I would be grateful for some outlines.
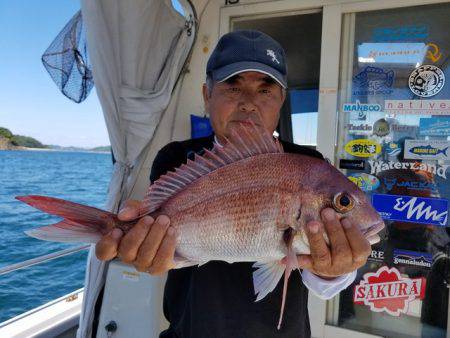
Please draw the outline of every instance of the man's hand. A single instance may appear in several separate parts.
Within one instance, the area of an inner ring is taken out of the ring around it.
[[[369,242],[362,234],[358,226],[352,223],[347,219],[343,219],[339,220],[335,211],[330,208],[326,208],[321,213],[323,223],[316,221],[309,222],[305,227],[306,232],[310,245],[311,255],[298,255],[298,261],[300,269],[306,269],[319,276],[326,279],[333,278],[352,272],[365,264],[371,251],[371,247]],[[328,246],[323,236],[325,230],[330,242]]]
[[[120,229],[116,228],[102,238],[96,245],[96,255],[99,260],[110,260],[116,257],[120,258],[123,262],[134,265],[137,270],[143,272],[147,272],[153,275],[161,274],[169,270],[174,267],[173,261],[176,243],[176,229],[170,226],[170,220],[167,216],[161,215],[155,220],[149,216],[142,217],[134,227],[129,232],[124,235]],[[125,207],[118,214],[119,219],[125,221],[133,220],[138,214],[140,201],[134,200],[130,200],[125,203]]]

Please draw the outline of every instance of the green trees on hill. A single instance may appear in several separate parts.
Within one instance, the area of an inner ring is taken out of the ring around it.
[[[0,127],[0,136],[2,136],[6,138],[11,139],[13,137],[13,133],[8,129],[6,128]]]
[[[31,137],[24,136],[18,135],[14,135],[11,139],[12,144],[17,146],[21,146],[31,148],[45,148],[47,147],[37,140]]]
[[[31,137],[13,134],[9,129],[0,126],[0,150],[9,149],[17,149],[16,147],[36,148],[40,148],[51,149],[62,151],[92,151],[111,152],[111,146],[105,146],[97,147],[89,149],[76,147],[63,147],[55,145],[44,145],[39,141]]]
[[[0,127],[0,136],[2,136],[10,140],[11,144],[17,146],[27,147],[32,148],[45,148],[47,147],[37,140],[31,137],[19,135],[14,135],[9,129],[2,127]]]

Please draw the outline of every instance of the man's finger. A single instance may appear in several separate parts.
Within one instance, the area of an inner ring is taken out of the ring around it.
[[[323,227],[321,223],[317,221],[310,221],[306,226],[306,232],[310,246],[310,252],[314,267],[318,268],[325,268],[331,264],[331,254],[323,236]]]
[[[371,247],[368,241],[363,235],[358,226],[354,224],[348,219],[342,219],[341,223],[347,237],[347,239],[352,251],[353,261],[355,263],[359,266],[361,266],[366,262],[367,258],[370,254],[371,250]]]
[[[151,266],[148,271],[151,274],[155,275],[163,273],[170,269],[174,267],[174,256],[176,245],[176,239],[177,233],[174,227],[169,227],[165,236],[154,258]]]
[[[370,245],[373,245],[380,242],[381,239],[379,235],[378,234],[374,234],[376,235],[373,235],[367,238],[368,242],[369,240]]]
[[[118,251],[121,260],[126,263],[132,263],[136,258],[137,253],[139,248],[141,244],[145,239],[151,227],[154,222],[153,218],[149,216],[144,216],[146,217],[141,218],[135,226],[130,229],[128,233],[124,236],[119,245]]]
[[[114,228],[111,232],[101,238],[101,239],[96,245],[95,250],[97,258],[101,260],[110,260],[116,257],[119,243],[124,233],[118,228]]]
[[[118,218],[123,221],[127,221],[135,219],[139,216],[139,209],[141,205],[141,201],[137,200],[127,200],[124,205],[120,210],[118,214]]]
[[[352,258],[349,244],[342,226],[339,220],[335,211],[330,208],[325,208],[321,213],[322,220],[323,220],[327,235],[330,241],[331,252],[332,256],[332,261],[337,260],[341,261],[345,257]]]
[[[297,256],[298,264],[299,269],[302,269],[313,270],[313,261],[311,256],[309,255],[303,254]]]
[[[146,268],[152,265],[153,260],[163,240],[166,235],[167,230],[170,224],[170,219],[164,215],[160,215],[155,221],[145,239],[142,243],[137,253],[135,264],[136,267],[142,269]]]

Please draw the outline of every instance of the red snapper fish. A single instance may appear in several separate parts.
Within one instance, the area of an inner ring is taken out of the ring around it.
[[[296,255],[311,253],[303,225],[312,220],[320,220],[320,211],[326,207],[332,207],[341,216],[358,225],[366,238],[370,239],[384,227],[383,221],[359,188],[325,160],[294,153],[284,153],[281,144],[267,132],[251,124],[239,124],[224,145],[215,144],[211,151],[206,149],[202,156],[197,155],[179,168],[162,176],[150,186],[139,211],[139,218],[145,215],[156,217],[161,214],[167,215],[179,234],[175,257],[176,268],[204,264],[209,261],[218,260],[229,262],[255,262],[253,278],[256,301],[261,300],[274,289],[284,274],[283,296],[278,329],[281,324],[289,275],[293,270],[298,268]],[[126,233],[137,221],[120,221],[116,214],[99,209],[51,197],[31,195],[15,198],[49,214],[60,216],[63,220],[55,224],[27,231],[28,235],[39,239],[62,242],[82,242],[95,243],[116,226]]]

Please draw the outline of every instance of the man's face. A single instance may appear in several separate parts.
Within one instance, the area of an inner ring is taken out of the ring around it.
[[[235,124],[243,121],[250,120],[259,126],[263,127],[272,134],[277,125],[281,108],[285,98],[285,92],[279,84],[270,77],[262,73],[249,71],[241,73],[223,82],[215,83],[210,93],[205,84],[203,87],[203,94],[205,105],[205,110],[209,113],[212,126],[219,139],[224,136],[230,137],[230,130]]]

